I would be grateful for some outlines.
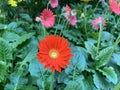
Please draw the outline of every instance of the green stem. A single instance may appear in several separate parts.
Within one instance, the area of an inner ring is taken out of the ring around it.
[[[76,65],[75,65],[73,73],[73,81],[75,81],[75,75]]]
[[[65,30],[68,23],[69,22],[65,19],[63,22],[64,27],[62,29],[60,33],[60,37],[62,34],[62,30],[63,32],[64,28]],[[66,23],[66,21],[67,21],[67,22]]]
[[[111,38],[115,31],[115,30],[118,26],[120,19],[120,18],[119,18],[115,26],[114,25],[114,29],[112,31],[108,41],[110,41]],[[116,17],[116,16],[115,15],[115,17]]]
[[[58,29],[56,28],[54,35],[56,36],[57,32]],[[61,17],[61,14],[58,21],[58,25],[59,25]]]
[[[50,85],[50,90],[53,90],[54,80],[54,71],[52,74],[52,81]]]
[[[120,44],[120,34],[119,34],[117,39],[116,40],[114,44],[114,50],[118,44],[119,42]]]
[[[86,23],[87,19],[88,18],[84,17],[84,26],[86,37],[87,35],[87,26],[86,28],[87,25],[87,21]]]
[[[47,4],[47,10],[50,3],[50,0]]]
[[[94,10],[93,9],[93,13],[90,15],[92,16],[96,10],[98,6],[101,1],[99,0]]]
[[[46,30],[44,26],[42,24],[43,33],[43,37],[45,37],[45,34]]]
[[[100,44],[102,33],[103,32],[102,25],[100,23],[100,28],[98,40],[97,47],[97,55],[99,51]]]

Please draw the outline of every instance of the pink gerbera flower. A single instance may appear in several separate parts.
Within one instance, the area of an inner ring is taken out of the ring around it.
[[[92,21],[93,28],[98,29],[100,28],[100,23],[103,27],[104,25],[105,27],[106,23],[103,17],[100,17],[96,18],[96,19]]]
[[[43,25],[47,28],[52,27],[54,25],[55,21],[55,16],[54,16],[52,11],[49,9],[44,9],[42,12],[40,17],[42,24]]]
[[[50,0],[50,3],[53,8],[57,7],[58,5],[58,0]]]
[[[116,0],[109,0],[110,8],[111,11],[119,15],[120,13],[120,9],[119,5]]]

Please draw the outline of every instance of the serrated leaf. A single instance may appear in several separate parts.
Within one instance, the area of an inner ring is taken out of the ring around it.
[[[102,71],[103,76],[104,74],[108,80],[113,83],[116,84],[118,80],[117,75],[112,67],[105,67],[102,69],[98,69],[101,73]]]
[[[103,66],[107,64],[108,63],[113,52],[113,47],[108,47],[104,49],[99,52],[99,56],[98,54],[95,58],[96,59],[95,63],[95,67],[98,68]]]
[[[82,90],[82,85],[81,85],[77,82],[73,81],[69,81],[69,82],[65,88],[64,90]]]
[[[64,33],[62,34],[70,40],[72,40],[78,44],[81,44],[82,43],[81,39],[78,38],[79,36],[81,38],[81,35],[80,35],[78,30],[74,30],[74,32],[71,30],[65,30],[61,32]]]
[[[93,76],[93,79],[94,83],[98,90],[113,90],[113,84],[111,84],[111,83],[106,81],[106,80],[102,75],[101,77],[100,73],[95,72]]]
[[[6,78],[7,72],[7,66],[5,62],[1,61],[0,62],[0,82],[1,82]]]
[[[6,61],[8,59],[12,59],[12,49],[8,42],[2,38],[0,38],[0,60],[2,60]]]
[[[30,33],[22,35],[19,39],[15,40],[17,41],[13,43],[13,47],[16,48],[16,47],[24,42],[32,37],[35,33]]]
[[[72,72],[70,71],[76,70],[74,71],[80,72],[84,71],[87,66],[86,60],[84,55],[81,53],[77,51],[72,53],[74,54],[74,56],[71,61],[72,65],[67,67],[65,70],[65,72],[68,74]]]
[[[89,52],[90,54],[91,55],[94,60],[97,52],[97,47],[95,47],[93,43],[89,42],[85,42],[85,46],[87,50],[88,54]]]

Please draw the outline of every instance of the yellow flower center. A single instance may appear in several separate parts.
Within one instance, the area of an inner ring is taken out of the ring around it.
[[[59,52],[57,50],[53,49],[49,51],[49,57],[53,59],[57,59],[59,55]]]

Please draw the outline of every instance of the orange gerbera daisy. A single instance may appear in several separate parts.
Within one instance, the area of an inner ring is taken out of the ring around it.
[[[70,49],[68,41],[62,37],[58,36],[50,35],[51,36],[46,36],[46,38],[40,41],[39,46],[38,45],[39,50],[37,54],[38,59],[39,59],[42,64],[45,64],[45,66],[43,67],[47,68],[51,68],[51,71],[54,72],[55,70],[59,72],[61,72],[61,68],[65,69],[66,67],[66,65],[70,65],[70,62],[68,62],[72,57],[73,55],[71,54],[72,50]]]

